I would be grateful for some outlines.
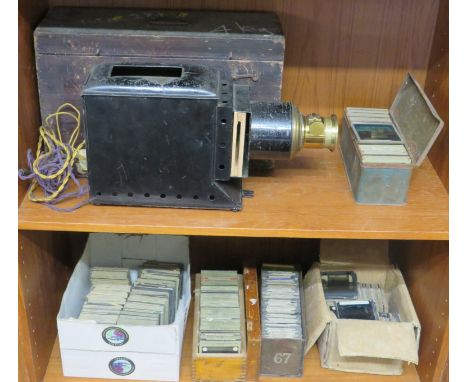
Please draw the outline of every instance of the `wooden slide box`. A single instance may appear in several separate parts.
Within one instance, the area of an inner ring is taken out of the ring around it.
[[[200,381],[217,381],[234,382],[246,380],[247,358],[246,345],[245,322],[243,279],[242,275],[238,275],[239,291],[239,302],[241,310],[241,350],[239,354],[203,354],[198,352],[198,333],[200,305],[200,295],[201,285],[200,274],[197,273],[195,283],[195,295],[194,318],[193,335],[192,368],[192,380],[196,382]]]
[[[259,298],[258,289],[257,268],[253,267],[249,267],[245,266],[243,271],[244,283],[245,309],[246,326],[247,348],[247,381],[255,381],[258,379],[260,366],[261,344],[261,332],[260,313],[259,306],[260,302]]]
[[[302,317],[302,336],[300,339],[280,338],[262,338],[261,357],[261,363],[260,374],[265,376],[284,377],[301,377],[303,373],[305,350],[305,341],[307,337],[304,310],[304,296],[302,276],[302,271],[300,267],[296,265],[296,269],[300,272],[299,283]]]

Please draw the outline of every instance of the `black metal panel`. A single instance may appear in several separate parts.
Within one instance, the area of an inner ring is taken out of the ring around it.
[[[224,80],[220,82],[220,87],[219,92],[220,96],[217,119],[217,123],[218,127],[216,135],[216,140],[214,173],[215,179],[226,181],[230,179],[232,140],[233,112],[232,103],[232,82]]]
[[[98,68],[96,76],[90,80],[90,89],[84,90],[85,118],[90,193],[95,204],[137,205],[196,208],[211,208],[239,210],[241,206],[241,181],[236,179],[219,182],[214,177],[216,134],[218,127],[218,111],[222,104],[216,93],[212,96],[206,96],[211,90],[220,88],[210,83],[216,76],[204,76],[205,68],[195,67],[186,68],[187,76],[195,76],[191,82],[185,76],[168,81],[164,79],[132,78],[104,78],[110,74],[108,65],[104,68]],[[185,88],[184,95],[176,91],[170,92],[179,83],[193,83],[194,89]],[[130,89],[144,84],[131,95]],[[232,103],[223,107],[229,109],[232,116]],[[195,78],[207,80],[207,83],[197,82]],[[123,87],[116,94],[115,87]],[[101,79],[95,77],[102,75]]]

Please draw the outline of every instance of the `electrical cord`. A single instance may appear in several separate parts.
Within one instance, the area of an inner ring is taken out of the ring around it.
[[[89,199],[78,202],[75,206],[63,208],[55,206],[57,203],[66,199],[81,197],[89,191],[89,187],[81,185],[74,173],[74,167],[80,149],[84,148],[85,140],[77,145],[81,124],[81,116],[79,110],[70,103],[64,103],[53,113],[47,116],[44,125],[39,128],[39,138],[35,158],[33,157],[32,150],[28,149],[27,155],[29,170],[19,169],[19,178],[23,180],[32,180],[27,195],[30,201],[43,203],[54,210],[65,211],[72,211],[88,203]],[[63,117],[71,118],[76,124],[67,143],[63,141],[60,122]],[[79,187],[76,192],[63,192],[69,188],[70,179]],[[36,192],[38,185],[42,190],[42,195]]]

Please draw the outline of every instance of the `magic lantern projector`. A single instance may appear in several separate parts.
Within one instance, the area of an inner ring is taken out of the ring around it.
[[[121,65],[103,64],[95,67],[82,92],[84,104],[89,186],[93,203],[100,204],[222,209],[241,210],[243,196],[242,179],[248,176],[250,159],[273,160],[292,159],[303,147],[334,148],[338,131],[336,116],[324,118],[316,114],[303,116],[293,104],[277,102],[249,102],[249,85],[238,85],[221,77],[219,72],[208,67],[189,65],[173,66]]]

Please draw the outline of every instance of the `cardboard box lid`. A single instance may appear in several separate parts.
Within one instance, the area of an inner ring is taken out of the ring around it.
[[[414,363],[418,363],[418,347],[414,333],[414,327],[412,323],[394,323],[383,321],[349,320],[337,320],[336,325],[337,329],[338,349],[341,357],[359,357],[382,358],[400,360]],[[372,338],[372,341],[367,341],[366,338]]]
[[[443,127],[444,123],[438,115],[435,109],[415,79],[408,73],[403,83],[394,100],[389,112],[394,122],[406,143],[406,147],[412,160],[412,163],[418,166],[422,163],[433,144]]]
[[[331,320],[333,320],[332,313],[330,312],[325,300],[322,283],[319,270],[317,265],[314,265],[312,269],[307,272],[304,278],[304,310],[306,319],[305,323],[307,335],[305,347],[305,355],[312,348]]]

